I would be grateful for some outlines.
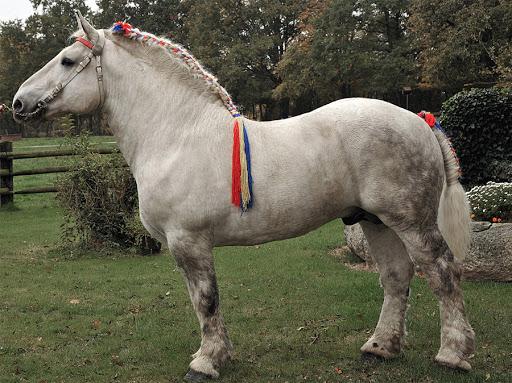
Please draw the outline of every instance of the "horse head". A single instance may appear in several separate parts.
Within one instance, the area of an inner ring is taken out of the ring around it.
[[[74,42],[69,46],[65,48],[42,68],[23,83],[17,92],[13,100],[13,116],[18,121],[25,121],[43,118],[50,119],[66,113],[89,113],[101,107],[104,100],[103,78],[101,60],[105,45],[110,43],[105,38],[103,30],[97,30],[77,11],[78,30],[72,37]]]

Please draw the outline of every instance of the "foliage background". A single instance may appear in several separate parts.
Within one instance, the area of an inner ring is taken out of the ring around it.
[[[302,113],[341,97],[360,96],[381,98],[402,106],[406,104],[403,87],[411,87],[413,91],[409,99],[409,109],[439,110],[442,101],[467,85],[510,84],[512,51],[512,4],[507,0],[466,0],[464,8],[455,0],[195,0],[97,0],[98,10],[93,12],[80,0],[31,0],[36,12],[24,21],[14,20],[0,23],[0,102],[9,103],[20,84],[66,45],[68,37],[76,28],[73,10],[78,8],[99,27],[108,28],[114,21],[125,20],[142,29],[166,36],[185,45],[216,75],[249,116],[260,119],[280,118]],[[78,129],[88,128],[100,134],[98,121],[82,117],[77,120]],[[0,131],[21,129],[5,119],[0,124]],[[25,127],[24,135],[34,134],[35,130]],[[51,126],[36,130],[51,133]]]

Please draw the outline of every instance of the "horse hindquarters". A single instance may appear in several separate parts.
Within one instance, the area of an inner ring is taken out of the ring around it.
[[[468,359],[474,349],[474,333],[465,316],[462,292],[460,288],[461,268],[460,262],[468,246],[469,234],[469,209],[464,192],[458,181],[458,166],[445,136],[440,132],[435,131],[434,135],[422,126],[418,131],[418,137],[409,137],[395,154],[389,151],[382,150],[382,167],[372,173],[372,182],[367,182],[362,208],[378,216],[400,239],[414,265],[424,272],[433,291],[439,299],[441,311],[441,346],[435,360],[450,367],[470,370]],[[396,172],[386,163],[385,154],[401,165],[400,172]],[[394,181],[386,184],[386,180]],[[382,174],[387,175],[384,180]]]
[[[441,312],[441,346],[435,360],[444,365],[465,370],[471,369],[468,359],[474,350],[474,333],[466,317],[460,282],[462,271],[461,263],[469,246],[469,208],[465,194],[458,180],[458,165],[444,134],[436,131],[435,135],[441,149],[443,157],[445,175],[440,199],[434,197],[440,192],[426,186],[423,190],[417,190],[418,201],[429,201],[425,205],[417,204],[414,216],[404,216],[401,223],[396,224],[393,228],[404,244],[414,264],[424,272],[431,288],[439,299]]]

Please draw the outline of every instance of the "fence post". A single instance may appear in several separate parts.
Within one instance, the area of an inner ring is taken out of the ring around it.
[[[8,193],[4,194],[0,194],[0,207],[8,204],[9,203],[13,202],[13,158],[0,158],[0,190],[7,189]],[[4,142],[0,141],[0,152],[12,152],[12,142]]]

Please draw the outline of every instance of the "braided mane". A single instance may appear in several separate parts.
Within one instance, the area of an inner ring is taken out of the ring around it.
[[[141,31],[137,28],[133,28],[130,24],[122,22],[118,22],[111,28],[112,33],[124,36],[126,38],[137,41],[147,46],[161,46],[173,57],[177,59],[193,74],[199,78],[203,79],[207,89],[218,96],[232,116],[236,117],[240,116],[238,110],[231,97],[224,87],[219,84],[217,78],[206,70],[195,58],[191,53],[182,46],[164,38],[158,37],[150,33]]]

